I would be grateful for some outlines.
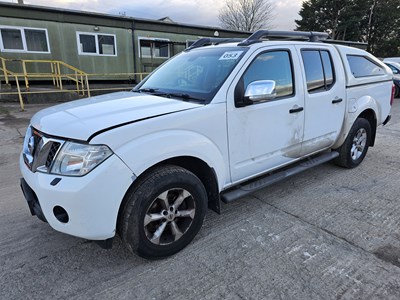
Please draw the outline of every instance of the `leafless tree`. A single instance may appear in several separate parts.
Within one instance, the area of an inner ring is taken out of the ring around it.
[[[227,29],[247,31],[254,31],[262,28],[265,29],[271,29],[274,16],[273,14],[274,6],[271,0],[226,0],[224,7],[220,11],[218,17],[222,27]]]

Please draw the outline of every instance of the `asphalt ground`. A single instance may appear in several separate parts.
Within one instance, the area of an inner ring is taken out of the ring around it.
[[[392,119],[389,124],[378,129],[376,143],[360,166],[352,170],[342,169],[330,163],[312,169],[228,205],[222,204],[222,215],[209,211],[202,230],[190,245],[178,254],[162,260],[150,261],[131,254],[124,247],[119,238],[115,240],[113,250],[103,250],[93,242],[69,236],[55,231],[46,224],[31,216],[19,186],[18,158],[25,130],[31,116],[46,105],[26,105],[26,112],[20,112],[17,105],[0,103],[0,299],[226,299],[400,299],[400,119],[400,99],[396,99],[392,111]]]

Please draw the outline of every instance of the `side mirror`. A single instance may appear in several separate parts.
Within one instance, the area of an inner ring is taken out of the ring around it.
[[[393,74],[399,75],[398,74],[400,73],[398,69],[392,69]]]
[[[247,87],[244,96],[246,102],[249,100],[254,103],[255,102],[260,102],[275,99],[277,95],[276,94],[276,82],[272,80],[261,80],[259,81],[255,81],[250,83]]]

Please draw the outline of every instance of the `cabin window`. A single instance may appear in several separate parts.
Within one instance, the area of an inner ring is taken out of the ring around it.
[[[2,52],[22,52],[45,53],[50,53],[50,48],[49,46],[47,29],[34,28],[18,27],[2,27],[0,24],[0,48]]]
[[[377,76],[386,74],[383,68],[383,67],[372,61],[367,57],[366,56],[348,55],[347,54],[347,59],[349,63],[350,67],[352,73],[355,78],[366,77]]]
[[[140,38],[139,36],[139,49],[140,51],[139,56],[144,58],[148,57],[149,58],[166,58],[166,59],[170,57],[169,40],[165,39],[160,39]]]
[[[89,55],[112,56],[117,56],[116,40],[116,36],[111,34],[93,33],[89,33],[77,32],[78,53],[81,55]]]

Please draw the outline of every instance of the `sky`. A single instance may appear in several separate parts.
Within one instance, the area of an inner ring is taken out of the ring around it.
[[[25,4],[37,5],[68,9],[88,11],[117,15],[124,14],[127,16],[150,19],[158,19],[169,16],[174,22],[198,25],[216,26],[220,26],[218,19],[218,12],[224,4],[225,0],[128,0],[38,0],[24,0]],[[271,0],[275,7],[273,24],[274,30],[293,30],[295,27],[294,19],[300,19],[298,13],[301,6],[302,0],[281,0],[279,1]],[[0,0],[0,1],[17,3],[17,0]]]

